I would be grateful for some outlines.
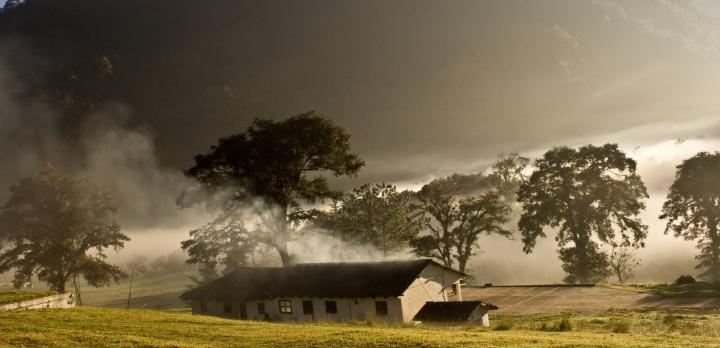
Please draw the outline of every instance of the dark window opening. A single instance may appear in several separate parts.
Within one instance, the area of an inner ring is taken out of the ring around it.
[[[264,315],[266,314],[265,303],[261,302],[260,301],[257,305],[258,312],[260,315]]]
[[[224,312],[227,313],[232,313],[232,305],[228,303],[224,303]]]
[[[337,312],[337,305],[335,301],[325,301],[325,310],[327,314],[336,314]]]
[[[303,308],[303,313],[306,315],[313,315],[314,313],[313,302],[309,300],[306,300],[302,302]]]
[[[375,301],[375,305],[376,315],[379,316],[387,316],[388,312],[388,308],[387,301]]]
[[[203,313],[207,313],[207,304],[208,303],[202,302],[200,304],[200,312]]]
[[[291,301],[289,300],[279,300],[279,310],[281,314],[291,314],[292,312],[292,308]]]

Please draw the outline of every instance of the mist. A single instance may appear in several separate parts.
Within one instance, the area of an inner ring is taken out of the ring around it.
[[[27,98],[27,90],[41,80],[55,57],[37,48],[40,44],[7,37],[0,39],[0,147],[0,202],[7,200],[9,186],[51,164],[65,173],[91,175],[111,191],[118,201],[120,225],[132,239],[122,251],[110,253],[110,259],[120,265],[136,254],[152,256],[176,251],[189,232],[209,221],[213,215],[201,206],[181,209],[175,204],[179,194],[194,183],[181,172],[192,163],[192,155],[206,151],[218,137],[243,131],[253,117],[282,118],[313,109],[326,114],[351,133],[353,147],[368,164],[357,178],[330,178],[334,188],[346,190],[365,183],[387,182],[414,191],[434,179],[454,174],[486,173],[498,153],[515,151],[534,160],[553,146],[616,143],[634,160],[651,196],[641,219],[650,226],[646,247],[636,253],[643,260],[635,281],[670,281],[682,273],[695,274],[695,244],[664,234],[665,222],[657,218],[678,164],[700,151],[720,151],[720,106],[717,102],[719,43],[713,21],[718,16],[717,8],[696,3],[679,12],[664,2],[630,3],[549,1],[543,6],[517,6],[522,2],[460,1],[451,4],[372,1],[342,7],[326,0],[282,7],[271,3],[254,6],[225,0],[215,7],[187,0],[177,11],[164,11],[162,6],[147,9],[148,23],[164,25],[157,32],[143,22],[113,22],[113,11],[98,11],[99,22],[108,20],[107,37],[120,36],[131,25],[139,28],[107,45],[121,53],[110,55],[125,90],[92,114],[70,121],[37,98]],[[480,251],[470,266],[476,281],[501,284],[561,282],[563,276],[551,230],[530,255],[522,252],[521,241],[483,236]],[[288,246],[301,261],[371,260],[385,257],[369,246],[347,244],[321,231],[308,231]],[[89,20],[78,24],[81,33],[94,31]],[[270,252],[260,261],[273,265],[280,263]],[[67,28],[68,40],[85,40]],[[150,51],[127,49],[143,42]],[[57,18],[71,23],[73,17],[63,12]],[[389,257],[413,257],[408,250]]]

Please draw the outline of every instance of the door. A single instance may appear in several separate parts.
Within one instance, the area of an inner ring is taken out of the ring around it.
[[[246,304],[245,302],[241,302],[238,306],[238,310],[239,318],[242,320],[246,320],[247,318],[247,311]]]

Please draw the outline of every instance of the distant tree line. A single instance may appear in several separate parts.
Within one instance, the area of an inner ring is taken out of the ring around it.
[[[274,251],[284,266],[295,262],[287,244],[308,228],[320,229],[351,244],[371,245],[387,256],[404,249],[466,272],[487,238],[519,238],[526,253],[532,253],[539,239],[554,236],[567,282],[597,282],[614,275],[620,282],[630,279],[639,261],[633,251],[644,247],[649,228],[638,217],[649,194],[636,169],[637,164],[615,145],[552,148],[534,162],[517,154],[501,155],[488,173],[456,174],[435,179],[415,191],[403,190],[386,183],[367,183],[347,193],[332,189],[326,176],[355,177],[366,163],[351,150],[350,133],[319,113],[308,112],[280,121],[256,119],[246,131],[223,137],[205,153],[197,155],[185,174],[197,184],[180,195],[179,206],[205,205],[214,218],[191,232],[181,246],[188,255],[187,262],[198,265],[204,281],[257,261],[260,252]],[[43,78],[35,78],[37,68],[21,57],[7,62],[14,70],[28,72],[21,97],[50,104],[63,114],[61,125],[75,125],[109,101],[122,100],[165,122],[176,122],[166,115],[232,115],[240,105],[224,79],[232,65],[208,63],[204,50],[185,51],[186,47],[223,47],[224,59],[235,58],[221,35],[161,35],[165,32],[187,33],[205,25],[188,25],[217,15],[231,16],[239,11],[217,11],[198,1],[182,1],[187,11],[167,11],[170,1],[158,5],[147,1],[147,11],[138,11],[141,1],[106,1],[96,8],[96,1],[7,0],[0,22],[0,35],[20,35],[52,63],[42,66]],[[106,250],[122,248],[129,238],[122,233],[116,218],[116,205],[110,194],[88,176],[68,175],[50,167],[11,186],[9,199],[0,209],[0,272],[14,271],[14,284],[19,287],[35,276],[60,292],[83,277],[90,285],[101,286],[125,277],[123,270],[106,262]],[[701,152],[680,164],[659,217],[668,221],[664,232],[698,243],[697,267],[702,278],[720,282],[720,153]],[[210,32],[222,32],[224,21],[206,21]],[[228,8],[242,7],[238,1],[224,1]],[[176,70],[194,75],[191,84]],[[159,25],[166,29],[149,33],[148,28]],[[70,139],[77,127],[63,129]]]
[[[531,253],[539,240],[553,233],[567,283],[600,282],[613,275],[622,283],[632,278],[639,261],[633,251],[643,247],[649,229],[638,217],[649,194],[636,170],[636,163],[614,144],[576,148],[555,147],[533,162],[517,154],[501,155],[487,174],[453,175],[432,180],[416,191],[400,191],[391,184],[364,184],[348,193],[332,190],[325,175],[355,176],[365,163],[351,151],[349,133],[324,116],[309,112],[280,121],[256,120],[246,132],[222,138],[205,154],[198,155],[186,174],[197,182],[177,199],[181,206],[203,204],[213,213],[214,219],[190,232],[190,238],[181,243],[190,263],[199,265],[200,283],[256,262],[258,253],[275,251],[285,267],[296,262],[287,244],[308,229],[319,229],[352,245],[371,245],[387,256],[409,250],[419,256],[430,257],[464,272],[489,236],[513,239],[519,235],[524,252]],[[104,261],[107,248],[120,249],[129,238],[121,233],[115,217],[117,207],[108,192],[86,176],[67,176],[50,167],[36,175],[22,180],[11,188],[11,197],[0,209],[0,272],[15,270],[14,284],[18,287],[36,277],[61,292],[69,281],[76,285],[82,276],[89,285],[100,286],[122,279],[126,273]],[[680,164],[659,218],[668,220],[665,232],[698,242],[700,278],[720,281],[720,180],[720,153],[702,152]],[[146,260],[132,259],[133,268],[177,269],[176,254],[148,265]],[[513,211],[519,211],[517,222],[513,221]]]
[[[434,258],[446,265],[466,272],[471,258],[482,250],[483,236],[520,237],[525,253],[531,253],[539,239],[553,233],[558,245],[558,253],[568,283],[599,282],[613,275],[621,282],[631,279],[639,262],[633,250],[643,247],[649,228],[638,218],[648,196],[647,190],[636,170],[637,163],[614,145],[553,148],[531,164],[530,160],[515,153],[500,156],[488,174],[454,175],[433,180],[416,191],[399,191],[395,186],[384,183],[363,185],[348,193],[332,191],[322,173],[355,176],[364,162],[350,150],[349,134],[324,116],[310,112],[279,121],[256,120],[247,132],[221,139],[207,154],[197,156],[195,165],[185,173],[198,181],[198,187],[183,194],[182,202],[188,197],[203,198],[189,202],[219,209],[218,219],[191,233],[191,238],[182,243],[190,255],[189,261],[207,269],[206,279],[252,263],[252,253],[269,248],[277,250],[284,265],[290,265],[294,262],[286,243],[308,226],[322,229],[347,242],[374,246],[385,255],[409,249],[417,255]],[[720,154],[701,153],[680,165],[661,217],[669,220],[666,232],[700,242],[699,268],[706,279],[720,280],[720,238],[717,234],[720,198],[717,179]],[[514,209],[521,212],[515,228],[510,224]],[[330,200],[329,208],[306,208]],[[248,221],[254,221],[256,228],[248,228]]]

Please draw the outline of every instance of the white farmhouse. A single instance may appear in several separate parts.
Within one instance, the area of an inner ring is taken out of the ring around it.
[[[461,302],[462,298],[460,282],[468,275],[439,264],[429,259],[395,261],[336,263],[306,263],[289,267],[261,268],[243,268],[183,294],[182,299],[191,301],[193,314],[204,314],[238,319],[284,321],[295,322],[363,320],[370,317],[389,322],[434,321],[452,321],[465,320],[476,321],[489,326],[488,311],[497,307],[478,301]],[[459,301],[448,301],[451,296]],[[421,318],[415,316],[422,310]]]

